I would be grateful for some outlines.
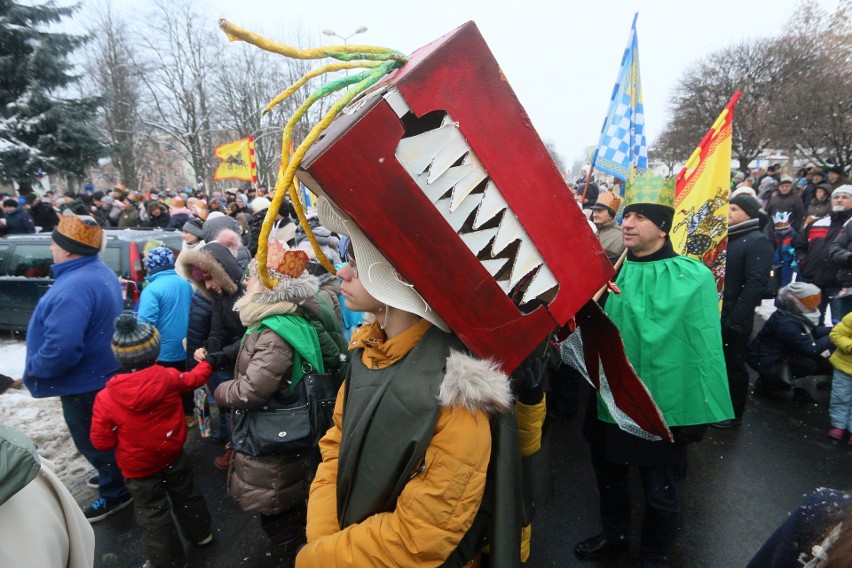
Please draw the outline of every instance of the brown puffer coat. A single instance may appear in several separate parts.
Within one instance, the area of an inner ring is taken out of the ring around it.
[[[236,452],[228,474],[228,493],[245,511],[273,515],[291,509],[297,505],[303,506],[309,489],[306,456],[286,455],[255,458]],[[277,334],[268,328],[259,333],[253,333],[247,336],[238,355],[235,370],[235,379],[221,384],[216,390],[215,397],[220,404],[235,409],[258,409],[278,390],[288,391],[284,377],[289,377],[293,359],[293,349]]]
[[[300,507],[304,508],[309,488],[307,456],[290,454],[264,457],[253,457],[236,452],[228,474],[228,493],[245,511],[274,515]],[[275,332],[265,327],[260,333],[255,331],[245,336],[237,356],[233,380],[224,382],[217,388],[214,396],[219,405],[235,409],[258,409],[276,392],[288,393],[286,380],[290,378],[294,354],[293,348]],[[243,324],[250,328],[255,326],[268,316],[296,313],[299,303],[311,298],[318,292],[318,281],[315,277],[304,276],[298,279],[281,278],[276,289],[253,293],[251,287],[235,305]],[[252,266],[249,273],[256,278],[256,269]]]

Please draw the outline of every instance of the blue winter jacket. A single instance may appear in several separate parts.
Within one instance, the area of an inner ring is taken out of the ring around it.
[[[148,283],[141,293],[138,309],[138,321],[156,326],[160,334],[161,342],[159,361],[166,362],[183,362],[187,356],[182,342],[186,336],[189,319],[190,304],[193,293],[192,285],[177,274],[174,269],[164,269],[147,277]]]
[[[86,393],[100,390],[119,367],[112,353],[111,342],[114,332],[114,320],[123,311],[122,291],[117,277],[96,254],[52,265],[56,281],[39,302],[29,322],[26,339],[27,353],[23,380],[33,397],[38,398]]]
[[[831,346],[828,334],[831,328],[824,326],[812,328],[803,321],[780,307],[777,299],[776,304],[779,308],[772,314],[753,341],[748,345],[746,358],[747,362],[751,367],[760,372],[766,370],[785,359],[789,355],[799,355],[811,357],[817,357]]]

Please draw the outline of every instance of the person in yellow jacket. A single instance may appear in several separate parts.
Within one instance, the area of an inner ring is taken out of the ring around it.
[[[337,272],[348,308],[373,314],[375,321],[356,330],[350,344],[352,365],[336,402],[333,426],[319,444],[323,459],[311,487],[306,530],[307,542],[297,556],[296,567],[440,566],[450,561],[459,566],[477,561],[481,542],[475,534],[483,522],[481,506],[486,489],[486,477],[499,446],[492,438],[495,416],[511,416],[513,401],[508,377],[493,363],[473,358],[443,321],[395,271],[358,228],[327,200],[319,199],[319,213],[325,227],[351,238],[345,265]],[[491,542],[492,558],[508,557],[515,566],[519,561],[520,521],[507,529],[512,537]],[[505,438],[519,455],[517,428]],[[510,555],[493,550],[508,545]]]
[[[852,445],[852,313],[845,316],[829,333],[829,338],[837,348],[831,356],[829,360],[835,369],[833,375],[829,412],[831,427],[827,434],[834,439],[841,440],[849,433],[848,443]]]

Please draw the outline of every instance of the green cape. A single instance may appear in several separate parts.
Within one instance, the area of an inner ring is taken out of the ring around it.
[[[712,423],[732,418],[733,414],[722,347],[718,298],[714,277],[702,263],[686,257],[680,256],[657,261],[643,262],[626,261],[616,281],[621,291],[620,295],[611,294],[607,300],[605,310],[621,332],[628,358],[660,408],[669,426],[682,426]],[[615,422],[603,402],[598,400],[598,414],[601,420]]]

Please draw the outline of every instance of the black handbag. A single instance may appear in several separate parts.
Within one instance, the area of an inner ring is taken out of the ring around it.
[[[331,426],[334,406],[338,386],[331,374],[314,372],[307,362],[302,366],[305,373],[293,391],[275,393],[261,409],[235,411],[231,445],[235,451],[254,457],[301,453],[316,447],[319,441]]]

